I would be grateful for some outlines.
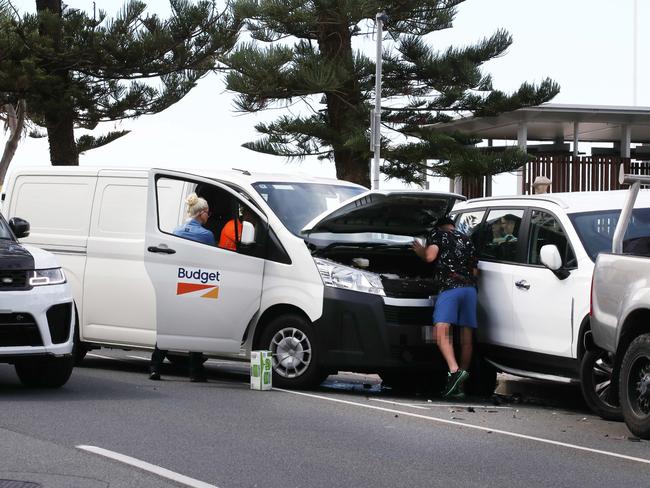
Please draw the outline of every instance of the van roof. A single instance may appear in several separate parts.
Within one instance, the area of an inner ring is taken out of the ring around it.
[[[572,192],[532,195],[498,196],[472,199],[458,204],[454,209],[477,206],[501,204],[529,206],[535,202],[545,202],[557,205],[568,213],[583,212],[617,208],[621,209],[629,192],[629,190],[612,190],[606,191]],[[634,207],[650,207],[650,190],[640,190]]]
[[[347,181],[332,178],[320,177],[298,172],[292,174],[256,172],[243,169],[237,169],[223,170],[211,168],[185,168],[181,169],[159,168],[210,178],[228,181],[240,185],[248,185],[258,182],[266,182],[309,183],[324,183],[354,186],[361,186]],[[38,167],[37,166],[18,169],[13,176],[24,175],[63,175],[96,176],[100,174],[108,176],[125,177],[146,176],[150,168],[142,167],[125,168],[121,167],[87,166],[60,167],[44,166]]]

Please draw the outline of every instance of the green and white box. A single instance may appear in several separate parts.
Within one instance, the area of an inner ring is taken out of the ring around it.
[[[258,390],[271,390],[272,386],[272,355],[270,351],[263,350],[259,351],[251,351],[250,360],[251,358],[250,368],[251,372],[250,377],[250,383],[251,389]]]

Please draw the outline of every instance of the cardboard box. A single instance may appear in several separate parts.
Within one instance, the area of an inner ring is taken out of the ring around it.
[[[272,355],[270,351],[261,350],[263,351],[251,351],[250,360],[251,358],[250,367],[250,388],[256,390],[272,390]]]

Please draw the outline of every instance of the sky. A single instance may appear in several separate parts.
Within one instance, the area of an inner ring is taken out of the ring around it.
[[[561,91],[551,103],[601,105],[634,105],[650,107],[650,64],[644,63],[650,56],[650,30],[641,28],[650,21],[650,1],[637,0],[637,94],[633,89],[634,55],[634,0],[500,0],[468,0],[459,6],[453,28],[429,36],[428,41],[438,49],[473,43],[503,27],[513,35],[514,43],[504,55],[485,64],[483,71],[492,74],[494,87],[509,92],[517,89],[523,81],[538,82],[550,76],[561,85]],[[233,104],[234,94],[226,92],[220,75],[208,75],[181,101],[161,113],[119,123],[102,124],[92,133],[97,135],[112,130],[129,129],[131,133],[105,146],[82,154],[79,161],[81,166],[164,167],[180,169],[193,167],[238,168],[264,172],[301,173],[335,178],[334,164],[310,159],[299,162],[287,162],[284,158],[257,153],[243,148],[241,144],[258,138],[253,126],[261,120],[272,120],[283,111],[275,110],[252,115],[236,113]],[[8,172],[20,167],[49,164],[47,140],[26,138],[20,144]],[[510,175],[495,177],[494,195],[516,194],[515,177]],[[97,9],[103,9],[111,16],[122,7],[122,0],[97,0]],[[148,0],[149,11],[164,15],[168,9],[167,0]],[[69,7],[92,11],[92,0],[65,0]],[[20,12],[34,10],[35,0],[12,0]],[[361,41],[360,48],[374,54],[375,40],[369,38]],[[432,189],[447,190],[449,184],[441,179],[430,182]],[[381,180],[380,189],[404,187],[399,182]],[[0,132],[0,142],[4,146],[6,135]]]

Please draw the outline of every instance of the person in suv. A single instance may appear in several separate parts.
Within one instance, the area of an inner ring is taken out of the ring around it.
[[[14,364],[17,375],[24,386],[56,388],[65,384],[71,375],[73,367],[72,355],[74,336],[75,313],[72,294],[63,272],[51,254],[35,247],[20,245],[17,239],[29,235],[29,224],[22,219],[12,218],[8,224],[0,214],[0,362]]]

